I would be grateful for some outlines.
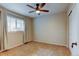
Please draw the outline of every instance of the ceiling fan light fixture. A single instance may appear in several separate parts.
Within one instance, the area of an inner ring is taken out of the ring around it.
[[[41,12],[39,11],[38,9],[36,12],[37,14]]]
[[[29,13],[35,12],[36,14],[40,15],[41,12],[48,12],[50,11],[42,8],[44,7],[46,3],[36,3],[36,7],[30,6],[32,5],[26,5],[29,7],[35,10],[36,11],[30,11]]]

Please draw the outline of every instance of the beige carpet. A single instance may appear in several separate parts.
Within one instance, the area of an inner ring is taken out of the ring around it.
[[[14,48],[9,50],[5,52],[1,52],[0,55],[3,56],[69,56],[70,54],[70,53],[69,49],[63,46],[53,45],[42,43],[35,42],[31,42],[26,44],[25,44],[19,47]]]

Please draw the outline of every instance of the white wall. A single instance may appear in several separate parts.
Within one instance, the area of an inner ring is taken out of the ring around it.
[[[67,46],[67,19],[66,14],[62,13],[58,13],[60,14],[51,15],[38,17],[34,19],[34,41],[42,42],[51,44],[62,45]]]
[[[33,28],[32,30],[33,26],[32,22],[33,24],[33,18],[27,18],[26,16],[26,25],[25,34],[25,38],[24,42],[26,43],[27,42],[33,41]]]

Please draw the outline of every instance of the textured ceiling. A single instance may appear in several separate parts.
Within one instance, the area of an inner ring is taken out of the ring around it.
[[[25,6],[29,3],[0,3],[0,5],[4,7],[9,10],[19,13],[26,16],[34,17],[38,17],[39,15],[38,16],[35,12],[33,13],[29,13],[27,12],[34,10],[32,9],[27,6]],[[47,13],[41,12],[41,15],[39,16],[50,15],[48,14],[53,14],[61,12],[66,11],[67,8],[69,4],[65,3],[48,3],[42,8],[45,9],[46,9],[50,11],[50,12]],[[28,4],[34,6],[35,8],[35,3],[30,3]]]

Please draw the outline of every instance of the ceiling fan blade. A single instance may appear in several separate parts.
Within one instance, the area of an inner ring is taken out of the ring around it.
[[[36,6],[36,10],[39,10],[39,3],[37,3]]]
[[[29,5],[26,5],[29,7],[35,9],[33,6]]]
[[[49,10],[39,10],[42,12],[49,12]]]
[[[34,11],[29,11],[29,13],[36,12]]]
[[[40,8],[43,8],[44,7],[46,3],[41,3]]]

